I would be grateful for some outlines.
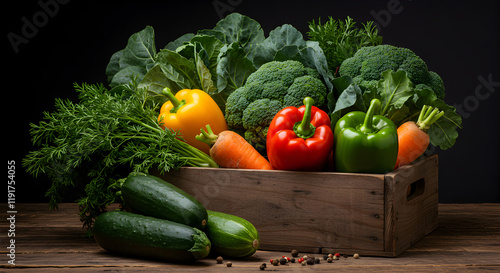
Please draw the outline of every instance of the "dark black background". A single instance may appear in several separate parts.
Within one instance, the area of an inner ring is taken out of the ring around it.
[[[45,202],[44,193],[49,184],[45,177],[35,179],[27,175],[21,167],[22,158],[32,148],[29,137],[29,123],[41,121],[43,111],[52,111],[55,97],[75,99],[72,83],[106,83],[105,68],[112,54],[125,47],[128,37],[148,25],[155,27],[157,49],[186,33],[212,27],[224,16],[232,12],[239,12],[258,21],[266,33],[278,26],[289,22],[306,36],[309,21],[330,16],[343,19],[349,15],[359,22],[372,20],[377,22],[385,43],[409,48],[426,61],[429,68],[441,75],[445,83],[447,104],[463,107],[463,128],[454,147],[445,151],[437,149],[435,153],[439,154],[439,200],[444,203],[457,202],[500,202],[500,148],[499,144],[500,90],[499,50],[500,46],[499,1],[420,1],[416,0],[350,1],[260,1],[242,0],[176,1],[70,1],[42,0],[41,3],[56,2],[59,8],[45,18],[38,16],[38,30],[23,44],[19,44],[17,54],[8,39],[9,32],[22,36],[23,16],[33,24],[33,15],[40,15],[43,10],[38,1],[10,1],[4,4],[4,53],[7,57],[7,63],[3,63],[3,79],[4,143],[6,159],[16,161],[16,202]],[[497,83],[487,89],[478,77]],[[6,200],[6,194],[2,194],[1,200]]]

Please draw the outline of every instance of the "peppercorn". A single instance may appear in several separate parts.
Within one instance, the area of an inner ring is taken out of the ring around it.
[[[312,258],[308,258],[307,260],[307,264],[309,265],[313,265],[315,262],[316,261]]]
[[[333,260],[338,260],[339,258],[339,256],[334,255],[333,258]]]
[[[328,257],[327,260],[328,263],[332,263],[333,262],[333,258],[332,257]]]
[[[279,264],[279,260],[277,259],[273,259],[272,263],[274,266],[278,266]]]
[[[226,263],[227,267],[231,267],[232,265],[232,261],[231,263],[230,261]]]
[[[281,258],[279,261],[279,262],[281,265],[285,265],[287,263],[287,259],[285,258]]]
[[[348,258],[348,255],[346,254],[343,255],[344,258]]]
[[[339,253],[335,253],[334,256],[339,257],[340,257],[340,254]]]
[[[303,261],[301,262],[302,266],[306,266],[307,264],[307,262],[305,261]]]
[[[333,254],[331,253],[327,255],[329,256],[328,257],[332,258],[333,256]]]
[[[360,257],[358,253],[355,253],[353,256],[354,259],[359,259],[359,257]]]
[[[293,263],[295,263],[296,259],[295,261],[295,258],[291,258],[290,262]]]
[[[261,266],[264,266],[262,267],[267,268],[267,264],[266,263],[262,263]]]
[[[223,257],[222,256],[218,256],[216,259],[217,264],[222,264],[223,262]]]
[[[320,263],[320,259],[319,258],[315,258],[314,261],[315,264],[319,264]]]
[[[298,261],[298,263],[302,263],[304,260],[304,258],[299,258]]]
[[[262,264],[261,264],[259,268],[261,269],[259,270],[264,270],[266,268],[266,264],[264,263]]]
[[[308,255],[304,255],[303,258],[305,260],[306,260],[310,257]]]
[[[292,258],[293,257],[297,257],[299,252],[297,252],[299,251],[295,249],[291,251]]]

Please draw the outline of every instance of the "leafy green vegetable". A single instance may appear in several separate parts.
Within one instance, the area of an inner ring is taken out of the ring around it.
[[[273,61],[282,61],[293,60],[298,61],[310,68],[316,69],[329,89],[332,87],[330,80],[332,76],[328,69],[328,66],[326,58],[322,50],[317,42],[305,41],[302,34],[292,26],[286,23],[285,25],[278,27],[270,32],[268,37],[261,43],[256,45],[255,50],[249,54],[249,58],[253,61],[254,65],[258,68],[264,64]]]
[[[333,80],[333,84],[335,88],[340,94],[335,104],[335,107],[331,114],[332,125],[335,125],[339,118],[348,112],[357,110],[361,111],[365,111],[370,102],[374,98],[379,99],[382,103],[381,115],[388,117],[398,126],[407,121],[411,120],[416,121],[421,110],[424,105],[428,105],[444,111],[444,115],[438,120],[432,124],[428,132],[431,144],[439,147],[443,150],[451,148],[454,144],[458,136],[457,128],[461,128],[462,119],[454,107],[446,104],[442,99],[438,98],[434,91],[430,89],[419,88],[415,88],[409,78],[406,72],[402,70],[395,72],[391,70],[382,72],[381,78],[378,82],[375,89],[366,89],[355,84],[350,77],[344,76]],[[332,105],[331,100],[328,104]]]
[[[149,93],[156,94],[162,94],[163,88],[168,87],[172,90],[178,90],[191,88],[188,80],[187,80],[170,65],[166,64],[158,63],[147,72],[142,81],[138,84],[138,88],[148,90]]]
[[[344,60],[353,56],[361,47],[378,45],[382,44],[382,37],[378,35],[378,30],[373,21],[369,21],[360,28],[356,27],[356,22],[348,16],[345,22],[340,20],[336,20],[331,17],[322,25],[319,18],[317,24],[314,20],[309,23],[309,29],[308,36],[311,41],[317,41],[323,50],[327,60],[329,69],[335,72]]]
[[[196,65],[193,60],[188,59],[177,52],[166,49],[163,49],[158,53],[156,57],[159,63],[163,64],[165,66],[170,66],[179,74],[183,76],[184,81],[187,81],[187,85],[192,89],[200,89],[201,87],[200,80],[197,73],[196,69]]]
[[[238,13],[232,13],[225,18],[219,21],[213,29],[209,30],[202,30],[197,34],[206,34],[210,36],[214,36],[225,44],[231,44],[235,42],[247,52],[250,52],[255,44],[261,43],[264,39],[264,32],[258,22],[246,16],[244,16]]]
[[[276,53],[281,50],[285,50],[290,52],[290,48],[294,48],[293,55],[300,49],[306,47],[306,42],[303,38],[303,35],[299,31],[289,24],[285,24],[285,25],[278,27],[270,32],[268,37],[262,43],[258,44],[255,50],[250,55],[253,62],[258,67],[270,61],[274,60]],[[289,55],[287,54],[281,54],[284,55]]]
[[[56,99],[54,112],[44,114],[44,119],[37,124],[31,124],[30,132],[34,146],[39,148],[32,151],[23,159],[23,165],[29,173],[35,176],[46,173],[53,182],[46,194],[50,199],[49,206],[56,209],[64,192],[84,184],[85,194],[79,201],[81,218],[86,227],[90,227],[94,218],[110,204],[115,201],[115,194],[111,186],[117,179],[125,177],[132,171],[146,173],[151,169],[156,169],[163,173],[186,165],[191,166],[217,167],[216,163],[206,154],[178,139],[179,133],[161,129],[157,120],[157,112],[159,105],[150,101],[147,93],[133,87],[122,90],[121,95],[110,92],[101,85],[74,85],[79,97],[79,102],[75,103],[69,100]]]
[[[139,88],[145,88],[148,92],[160,94],[164,87],[168,87],[175,93],[182,88],[201,89],[208,93],[217,103],[223,112],[229,95],[244,84],[248,77],[252,73],[265,63],[273,61],[298,60],[306,66],[317,70],[328,88],[332,87],[330,82],[331,76],[324,53],[317,42],[305,41],[301,33],[292,26],[286,24],[273,30],[267,38],[258,22],[246,16],[237,13],[233,13],[218,22],[214,28],[201,30],[196,34],[188,33],[169,43],[160,52],[155,52],[152,46],[137,47],[140,40],[145,45],[150,45],[153,38],[152,28],[148,27],[142,31],[131,36],[126,48],[114,54],[110,61],[107,71],[111,88],[129,82],[135,77],[139,79]],[[133,53],[138,56],[145,56],[144,48],[149,48],[148,53],[151,58],[139,59],[121,58],[124,53]]]
[[[122,84],[128,84],[134,79],[140,80],[154,64],[154,60],[156,53],[156,49],[154,41],[154,31],[152,27],[148,26],[143,30],[132,35],[128,40],[126,47],[112,55],[111,59],[106,69],[106,73],[110,87],[115,87]]]
[[[352,111],[361,111],[366,112],[367,108],[365,104],[365,101],[363,98],[363,93],[359,86],[351,82],[347,81],[342,82],[337,84],[342,84],[344,91],[340,95],[336,101],[334,105],[334,109],[330,115],[332,128],[334,128],[338,120],[344,115]],[[329,102],[333,100],[331,100],[332,92],[328,96],[329,105],[333,103]],[[339,85],[336,86],[339,88]],[[371,100],[366,100],[367,101]]]
[[[377,90],[383,107],[380,114],[385,115],[391,107],[396,109],[400,109],[411,96],[413,95],[410,88],[411,84],[409,79],[407,76],[405,71],[400,71],[394,72],[389,70],[382,73],[382,79],[379,81]]]
[[[217,67],[217,73],[218,77],[217,80],[218,94],[223,93],[223,99],[225,103],[228,96],[238,88],[244,85],[245,82],[249,75],[253,73],[256,69],[251,61],[246,58],[247,52],[236,43],[224,46],[221,50],[221,54],[219,57],[219,63]]]

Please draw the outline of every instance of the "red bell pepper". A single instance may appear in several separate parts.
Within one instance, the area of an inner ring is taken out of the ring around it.
[[[333,148],[334,140],[334,135],[331,129],[330,119],[327,113],[314,106],[313,107],[314,100],[307,96],[304,100],[304,105],[298,108],[294,107],[286,107],[276,114],[271,123],[267,135],[267,152],[268,158],[273,168],[280,170],[293,170],[314,171],[321,170],[327,162]]]

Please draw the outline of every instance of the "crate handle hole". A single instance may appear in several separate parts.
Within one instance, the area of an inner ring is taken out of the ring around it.
[[[425,179],[423,178],[420,179],[412,183],[408,186],[407,193],[407,201],[409,201],[413,200],[424,193],[425,185]]]

